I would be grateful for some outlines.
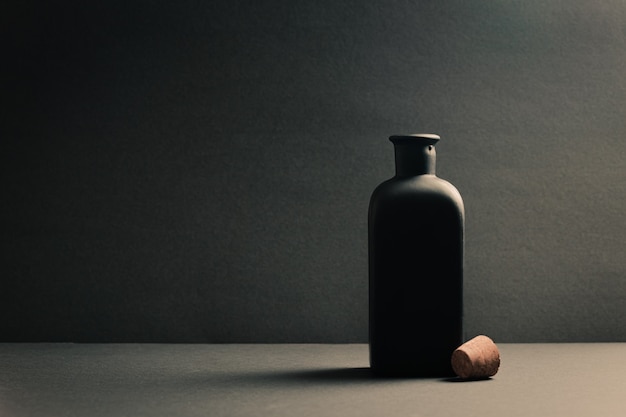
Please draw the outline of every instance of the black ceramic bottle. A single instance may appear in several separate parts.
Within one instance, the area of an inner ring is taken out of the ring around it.
[[[373,372],[382,375],[398,375],[432,377],[454,375],[450,362],[452,351],[462,344],[464,220],[464,208],[461,196],[453,185],[435,175],[435,144],[441,139],[436,134],[391,135],[395,150],[396,175],[378,186],[371,196],[369,211],[369,318],[370,365]]]

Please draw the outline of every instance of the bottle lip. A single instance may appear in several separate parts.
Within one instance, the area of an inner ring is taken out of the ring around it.
[[[395,144],[396,143],[412,143],[426,145],[433,145],[437,143],[440,139],[439,135],[434,134],[416,133],[418,134],[394,135],[390,136],[389,139],[391,141]]]

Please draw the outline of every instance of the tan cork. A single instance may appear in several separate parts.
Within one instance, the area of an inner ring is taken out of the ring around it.
[[[500,365],[500,356],[499,351],[495,343],[488,337],[483,335],[479,335],[463,344],[454,351],[451,358],[452,367],[455,373],[462,379],[479,379],[488,378],[496,374]]]

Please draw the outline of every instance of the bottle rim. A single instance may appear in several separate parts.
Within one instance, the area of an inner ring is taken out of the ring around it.
[[[413,143],[427,145],[433,145],[437,143],[440,139],[440,135],[432,134],[419,133],[417,134],[395,135],[390,136],[388,139],[394,143],[402,142],[409,143]]]

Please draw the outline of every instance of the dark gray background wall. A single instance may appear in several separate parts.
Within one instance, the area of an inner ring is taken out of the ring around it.
[[[393,174],[393,149],[386,137],[398,133],[431,132],[443,136],[438,148],[438,175],[454,183],[465,198],[466,216],[466,335],[485,333],[502,342],[571,341],[626,341],[626,214],[626,3],[618,0],[442,1],[271,0],[267,1],[64,1],[54,2],[5,2],[1,7],[2,157],[0,331],[1,341],[314,342],[365,342],[367,338],[367,205],[372,188]]]

